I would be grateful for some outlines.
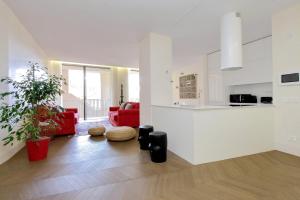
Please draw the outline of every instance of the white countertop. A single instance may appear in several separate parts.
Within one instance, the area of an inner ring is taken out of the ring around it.
[[[225,106],[219,105],[198,105],[153,105],[151,106],[157,107],[174,108],[180,109],[197,110],[210,110],[227,109],[240,109],[257,108],[274,107],[274,105],[272,104],[253,104],[255,105],[247,106],[237,106],[223,105]]]

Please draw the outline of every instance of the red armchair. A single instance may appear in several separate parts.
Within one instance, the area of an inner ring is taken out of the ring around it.
[[[62,135],[75,134],[76,132],[75,127],[76,123],[76,119],[75,114],[74,112],[61,112],[63,113],[59,113],[57,117],[59,118],[55,120],[58,125],[56,128],[55,133],[53,134],[58,135]]]
[[[77,109],[71,108],[73,109],[65,109],[65,112],[58,113],[53,119],[57,124],[57,126],[55,127],[47,127],[47,126],[42,128],[42,135],[50,136],[53,135],[66,135],[75,134],[76,132],[75,126],[78,121],[78,113]]]
[[[78,109],[76,108],[67,108],[66,107],[65,112],[73,112],[75,117],[75,124],[77,124],[79,120],[79,116]]]
[[[131,102],[127,102],[131,104],[132,104],[132,108],[128,110],[121,110],[120,107],[111,107],[110,106],[108,116],[109,114],[109,119],[110,123],[114,126],[124,126],[137,127],[140,125],[139,112],[139,103]]]

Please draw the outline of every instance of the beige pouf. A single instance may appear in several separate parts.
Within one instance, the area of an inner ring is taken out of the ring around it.
[[[114,127],[107,131],[106,134],[106,138],[110,141],[126,141],[132,139],[136,137],[136,130],[133,128],[125,126],[121,126],[123,127]]]
[[[104,126],[102,125],[99,126],[95,128],[90,128],[88,131],[89,135],[94,136],[103,136],[106,130]]]

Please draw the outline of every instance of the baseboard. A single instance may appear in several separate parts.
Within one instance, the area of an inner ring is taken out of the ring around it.
[[[275,149],[279,151],[293,155],[300,157],[300,147],[296,146],[289,145],[283,144],[276,144],[275,147],[276,147]]]
[[[23,148],[25,144],[23,143],[24,142],[17,144],[11,148],[7,148],[7,151],[5,148],[5,150],[0,152],[0,164],[2,164],[8,160],[12,157]]]

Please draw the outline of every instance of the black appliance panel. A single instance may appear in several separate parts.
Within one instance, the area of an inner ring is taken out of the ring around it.
[[[257,103],[257,97],[253,95],[249,94],[231,94],[230,97],[230,103]]]
[[[264,104],[272,104],[273,102],[273,98],[271,97],[261,97],[261,103]]]

